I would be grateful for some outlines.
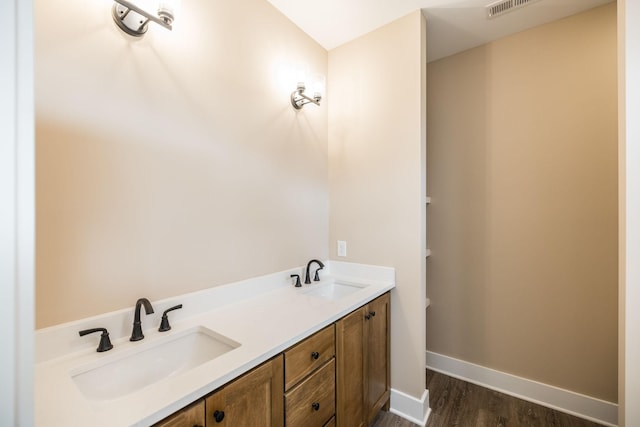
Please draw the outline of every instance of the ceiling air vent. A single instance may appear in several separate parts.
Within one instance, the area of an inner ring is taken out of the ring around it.
[[[487,17],[490,19],[504,14],[515,9],[522,7],[540,0],[499,0],[501,1],[494,2],[486,6],[487,13]]]

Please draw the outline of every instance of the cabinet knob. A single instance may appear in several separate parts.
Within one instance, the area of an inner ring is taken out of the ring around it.
[[[213,416],[214,420],[218,423],[222,422],[225,416],[224,411],[220,411],[216,410],[215,412],[214,410]]]
[[[377,314],[376,313],[375,311],[371,311],[369,314],[370,314],[372,318],[373,317]]]
[[[364,316],[366,320],[370,320],[371,319],[371,315],[369,314],[365,314],[365,316]]]
[[[311,353],[311,357],[315,360],[317,360],[319,357],[319,353],[315,351]]]
[[[318,411],[320,407],[320,403],[316,402],[312,403],[312,406],[313,410]]]

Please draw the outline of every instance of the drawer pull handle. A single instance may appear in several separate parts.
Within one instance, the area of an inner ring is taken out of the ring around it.
[[[318,411],[320,407],[320,403],[316,402],[312,403],[312,406],[313,410]]]
[[[216,410],[215,412],[214,410],[213,416],[214,420],[218,423],[222,422],[225,416],[224,411],[220,411]]]
[[[315,360],[317,360],[319,357],[319,353],[315,351],[311,353],[311,357]]]

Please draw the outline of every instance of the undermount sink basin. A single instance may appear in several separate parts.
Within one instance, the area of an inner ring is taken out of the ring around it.
[[[139,348],[110,358],[107,354],[104,359],[78,368],[70,373],[75,384],[86,397],[96,400],[106,400],[118,398],[134,392],[161,380],[187,371],[224,354],[241,345],[230,339],[203,327],[196,327],[153,342],[137,344]]]
[[[343,282],[329,282],[331,283],[312,285],[311,289],[304,292],[307,295],[322,298],[328,300],[336,300],[360,290],[367,285],[355,284]]]

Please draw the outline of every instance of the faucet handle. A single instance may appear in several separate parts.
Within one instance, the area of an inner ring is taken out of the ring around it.
[[[316,281],[320,281],[319,274],[317,273],[325,267],[320,267],[315,271],[315,275],[313,280]]]
[[[291,274],[290,277],[293,278],[295,277],[296,278],[295,287],[300,287],[302,286],[300,280],[300,276],[297,274]]]
[[[171,329],[168,318],[167,314],[170,310],[171,311],[178,309],[180,309],[184,306],[181,304],[174,306],[164,311],[162,317],[160,326],[158,330],[160,332],[162,332],[167,331]]]
[[[94,328],[80,331],[79,332],[80,337],[93,333],[98,332],[102,332],[100,341],[96,351],[99,352],[104,352],[109,350],[113,348],[109,338],[109,334],[106,328]]]

